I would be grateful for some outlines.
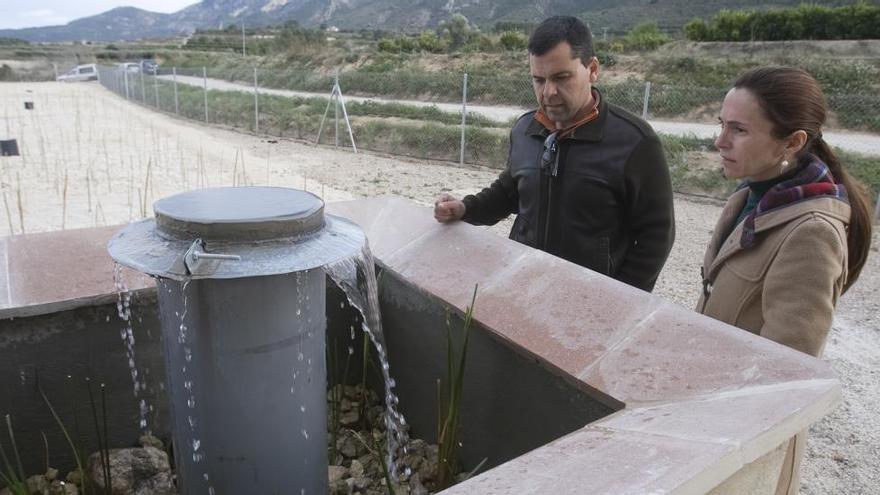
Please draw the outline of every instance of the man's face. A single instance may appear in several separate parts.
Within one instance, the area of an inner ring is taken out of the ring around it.
[[[592,102],[591,88],[598,76],[598,61],[594,56],[586,66],[579,58],[573,57],[570,43],[563,41],[546,53],[541,56],[530,54],[529,61],[533,87],[540,109],[557,124],[557,128],[564,128],[576,122],[582,109]]]

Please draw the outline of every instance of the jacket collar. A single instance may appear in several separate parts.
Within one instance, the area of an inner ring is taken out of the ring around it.
[[[593,142],[597,142],[602,140],[608,111],[608,106],[605,98],[598,89],[594,87],[593,90],[599,93],[598,116],[597,118],[576,128],[573,134],[564,139],[569,139]],[[534,111],[530,116],[530,121],[525,131],[526,135],[544,138],[551,132],[535,119]]]
[[[744,188],[733,194],[724,209],[720,218],[710,246],[706,253],[703,266],[707,268],[705,277],[710,280],[714,279],[715,274],[723,262],[735,254],[745,249],[740,242],[744,225],[742,221],[734,227],[726,239],[720,239],[724,232],[729,231],[732,223],[736,218],[744,205],[748,195],[748,188]],[[767,231],[788,223],[801,216],[815,213],[838,220],[845,225],[849,224],[851,209],[849,204],[837,198],[825,196],[817,196],[769,212],[755,219],[755,230],[756,234]]]

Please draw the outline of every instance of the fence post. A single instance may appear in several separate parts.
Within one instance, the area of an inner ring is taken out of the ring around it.
[[[175,114],[179,114],[179,109],[178,92],[176,76],[176,67],[173,67],[173,73],[172,71],[173,79],[174,101],[175,110]]]
[[[128,100],[130,96],[127,72],[123,72],[124,83],[124,87],[126,100]]]
[[[245,26],[243,22],[242,24],[242,49],[243,57],[246,57],[246,50],[245,31]]]
[[[139,71],[140,77],[140,84],[142,95],[142,102],[145,106],[146,105],[145,94],[145,85],[144,81],[143,70]]]
[[[255,123],[254,132],[259,134],[259,116],[258,93],[258,79],[257,68],[255,67],[253,68],[254,80],[254,101]]]
[[[203,66],[203,72],[204,94],[204,102],[205,118],[205,122],[207,123],[209,122],[208,111],[208,105],[207,82],[207,78],[206,67]]]
[[[155,70],[154,68],[153,80],[154,92],[155,96],[156,108],[157,110],[161,110],[160,105],[158,89],[158,68],[156,68]]]
[[[337,149],[339,145],[338,132],[339,134],[339,99],[338,94],[334,101],[335,127],[334,140],[334,144]],[[334,80],[334,90],[339,92],[339,73],[337,68],[336,70]]]
[[[877,200],[875,204],[874,221],[876,223],[880,223],[880,193],[878,193],[878,195]]]
[[[467,102],[468,73],[465,72],[463,76],[462,105],[461,131],[460,146],[460,165],[464,165],[466,130]]]
[[[648,118],[648,113],[650,96],[651,86],[651,82],[647,80],[645,87],[643,106],[642,119],[647,120]]]

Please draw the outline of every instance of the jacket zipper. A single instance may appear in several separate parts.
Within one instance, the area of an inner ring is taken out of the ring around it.
[[[551,175],[548,176],[547,199],[545,211],[544,227],[543,250],[547,252],[549,240],[550,223],[551,215],[552,196],[553,184],[555,177]]]

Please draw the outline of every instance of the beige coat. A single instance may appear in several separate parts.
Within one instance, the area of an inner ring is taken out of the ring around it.
[[[740,246],[743,226],[741,221],[726,239],[721,238],[730,228],[746,201],[749,190],[745,188],[733,194],[725,206],[706,251],[702,270],[704,290],[696,309],[701,313],[817,357],[821,355],[832,320],[832,314],[846,280],[847,264],[846,228],[850,217],[850,207],[842,201],[828,197],[811,198],[770,212],[755,219],[756,241],[752,247],[745,249]]]
[[[846,231],[850,216],[850,207],[840,200],[825,197],[808,199],[765,214],[755,220],[756,240],[752,247],[744,249],[740,244],[743,228],[742,223],[731,229],[748,196],[748,187],[731,195],[723,210],[705,254],[702,270],[704,290],[696,309],[701,313],[817,357],[821,355],[832,321],[832,314],[846,280],[847,266],[847,250]],[[796,495],[799,490],[799,469],[806,439],[805,431],[790,440],[777,484],[776,495]],[[732,232],[725,240],[722,236],[727,232]]]

